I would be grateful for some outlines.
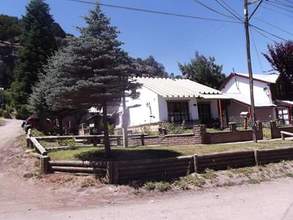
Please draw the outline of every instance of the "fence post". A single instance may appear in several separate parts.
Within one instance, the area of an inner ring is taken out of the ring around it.
[[[28,129],[26,137],[26,142],[27,148],[32,148],[33,147],[31,142],[30,137],[32,136],[31,133],[31,129]]]
[[[46,156],[40,155],[40,173],[43,174],[48,174],[50,171],[50,167],[49,160],[50,160],[49,156]]]
[[[195,154],[193,157],[194,168],[194,172],[197,173],[198,173],[198,155]]]
[[[254,150],[254,153],[255,163],[257,167],[259,165],[258,158],[258,150]]]
[[[107,164],[107,171],[106,175],[107,177],[108,183],[113,184],[118,184],[119,180],[119,172],[117,168],[118,168],[118,166],[117,162],[112,161],[108,161]]]
[[[117,146],[121,146],[121,137],[119,136],[117,136]]]
[[[144,146],[145,145],[144,138],[144,134],[141,134],[141,145]]]

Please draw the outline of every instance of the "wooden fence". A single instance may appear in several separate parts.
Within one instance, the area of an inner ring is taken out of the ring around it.
[[[239,168],[241,167],[256,166],[255,153],[254,151],[243,151],[241,152],[230,152],[211,154],[207,155],[203,155],[195,157],[196,169],[197,172],[202,172],[206,170],[207,169],[218,170],[222,170],[230,168]]]
[[[185,176],[190,174],[194,172],[194,167],[193,156],[184,156],[180,157],[161,159],[148,159],[144,160],[124,161],[114,161],[109,163],[108,171],[107,175],[109,183],[120,184],[127,183],[134,180],[165,180],[177,178],[181,176]]]
[[[205,155],[197,155],[158,159],[135,160],[123,161],[100,161],[96,162],[88,161],[51,161],[47,154],[46,149],[38,142],[38,138],[27,135],[27,145],[35,148],[38,153],[38,157],[40,160],[40,172],[44,174],[54,172],[59,172],[82,173],[93,174],[99,177],[106,177],[107,181],[112,184],[122,184],[137,180],[141,181],[152,180],[164,180],[173,179],[188,175],[194,172],[200,173],[205,171],[206,169],[219,170],[223,170],[231,168],[239,168],[278,162],[285,160],[293,160],[293,148],[285,148],[261,150],[256,150],[218,153]]]
[[[60,161],[62,160],[56,161],[52,161],[48,160],[49,167],[48,172],[61,172],[78,173],[82,173],[93,174],[98,177],[105,177],[107,170],[107,162],[102,161],[98,162],[82,161]]]

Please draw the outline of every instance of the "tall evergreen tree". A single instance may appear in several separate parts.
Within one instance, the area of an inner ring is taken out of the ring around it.
[[[150,56],[145,59],[137,58],[133,60],[133,61],[135,65],[135,69],[138,76],[151,77],[168,77],[168,73],[165,71],[165,67],[162,64],[155,60],[156,59],[152,56]]]
[[[217,89],[219,88],[225,78],[225,76],[222,72],[222,66],[215,63],[215,58],[213,57],[206,57],[196,52],[195,54],[195,58],[191,59],[190,63],[184,64],[180,64],[179,62],[179,68],[182,73],[183,76],[189,79],[197,82],[211,87]]]
[[[110,155],[110,146],[108,133],[107,112],[108,105],[117,105],[126,90],[128,95],[135,95],[135,91],[138,85],[129,79],[128,74],[132,72],[132,63],[129,57],[121,48],[121,42],[117,39],[118,33],[115,27],[111,26],[109,19],[105,16],[98,5],[93,9],[85,19],[86,23],[86,27],[80,28],[81,36],[78,38],[69,38],[67,46],[61,49],[51,59],[45,69],[46,74],[43,80],[39,83],[38,87],[43,87],[38,92],[36,88],[34,93],[31,97],[31,104],[37,108],[39,103],[43,103],[42,94],[46,94],[46,103],[49,107],[49,111],[59,111],[63,109],[83,109],[95,106],[103,109],[104,141],[106,155]]]
[[[26,117],[28,113],[26,108],[27,100],[32,91],[32,86],[38,81],[38,73],[41,71],[42,65],[46,64],[48,57],[50,57],[57,48],[56,40],[54,34],[55,23],[49,12],[49,6],[42,0],[31,0],[26,9],[26,15],[22,18],[23,28],[23,33],[20,41],[21,45],[15,70],[15,79],[11,87],[12,103],[21,117]]]

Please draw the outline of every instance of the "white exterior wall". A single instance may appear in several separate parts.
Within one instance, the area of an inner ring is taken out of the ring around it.
[[[159,114],[158,95],[152,91],[144,87],[141,87],[141,88],[137,90],[140,94],[138,98],[137,99],[127,98],[126,101],[126,105],[127,107],[135,105],[140,105],[139,107],[131,108],[129,108],[129,122],[128,126],[134,126],[151,123],[155,123],[160,121]],[[119,125],[115,126],[118,128],[121,128],[122,120],[121,121],[123,109],[122,108],[122,103],[119,109],[120,115]]]
[[[155,123],[164,121],[168,121],[168,117],[167,100],[161,96],[147,88],[142,86],[138,91],[141,95],[136,99],[126,98],[126,103],[127,107],[135,105],[140,105],[139,107],[129,108],[128,123],[128,127],[143,125],[151,123]],[[169,101],[188,101],[190,120],[199,120],[197,101],[195,97],[191,99],[173,99]],[[214,119],[218,118],[217,100],[210,100],[208,101],[211,105],[211,115]],[[122,106],[122,102],[119,108],[120,117],[119,123],[115,128],[121,128],[122,124],[122,113],[123,111]],[[149,106],[146,104],[149,103]]]
[[[233,94],[238,95],[236,94],[240,95],[241,99],[237,101],[241,101],[245,103],[250,103],[250,98],[249,79],[247,78],[237,76],[233,76],[228,82],[222,90],[224,93],[231,94],[233,98]],[[255,105],[258,106],[269,106],[273,104],[270,89],[270,87],[268,83],[259,81],[258,80],[254,80],[254,85],[253,87],[254,91]],[[267,90],[264,89],[267,88]]]
[[[240,77],[236,75],[230,79],[222,90],[225,93],[229,96],[233,97],[240,102],[232,101],[228,109],[229,121],[240,122],[244,120],[240,116],[240,112],[247,112],[250,104],[250,95],[249,80],[248,78]],[[254,95],[256,110],[256,119],[265,122],[272,120],[276,118],[275,112],[275,108],[269,106],[273,105],[272,96],[270,91],[270,87],[269,83],[264,82],[256,80],[254,80]]]

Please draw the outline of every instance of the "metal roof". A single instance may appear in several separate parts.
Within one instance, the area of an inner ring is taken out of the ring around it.
[[[209,94],[210,95],[216,95],[217,93],[217,99],[222,98],[220,97],[224,98],[221,91],[212,88],[193,81],[186,79],[161,78],[140,77],[136,77],[135,79],[138,83],[142,84],[142,86],[147,88],[152,91],[165,98],[193,98],[191,97],[200,98],[207,98]]]

